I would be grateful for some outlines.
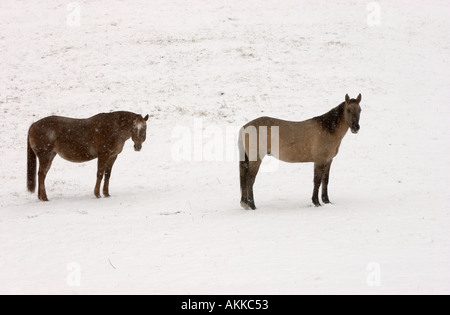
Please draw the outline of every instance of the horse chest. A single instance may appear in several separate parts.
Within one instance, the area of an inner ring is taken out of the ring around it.
[[[108,154],[109,155],[116,155],[120,154],[123,150],[125,142],[126,141],[121,141],[117,140],[110,143],[103,143],[100,150],[104,153]]]
[[[124,145],[125,142],[122,143],[116,146],[117,147],[113,150],[113,154],[116,155],[120,154],[123,151]]]
[[[340,139],[334,136],[326,135],[327,136],[320,137],[316,143],[314,152],[315,160],[321,160],[325,162],[327,162],[333,159],[338,154],[340,145],[342,139]]]

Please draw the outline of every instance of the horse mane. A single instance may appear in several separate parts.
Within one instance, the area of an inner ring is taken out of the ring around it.
[[[140,115],[131,112],[125,111],[118,111],[114,112],[107,113],[115,118],[119,123],[121,127],[126,127],[132,124],[133,120]]]
[[[330,111],[323,115],[313,118],[323,129],[332,134],[335,133],[338,128],[343,120],[344,114],[345,101],[338,106],[334,108]]]

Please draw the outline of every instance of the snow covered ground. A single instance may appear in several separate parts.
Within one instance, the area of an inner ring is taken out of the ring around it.
[[[0,294],[27,293],[274,294],[331,293],[380,294],[387,293],[450,293],[450,162],[450,106],[450,25],[448,1],[304,1],[246,0],[216,1],[196,0],[80,1],[0,1]],[[200,120],[206,130],[213,128],[225,138],[226,130],[264,114],[297,121],[321,114],[342,102],[346,93],[363,96],[360,134],[348,134],[332,167],[330,189],[332,204],[316,209],[311,202],[313,169],[311,164],[279,164],[278,171],[260,173],[255,188],[258,211],[243,211],[239,205],[238,163],[225,160],[232,147],[224,146],[223,161],[194,161],[194,150],[208,150],[211,139],[204,135],[202,146],[194,148],[195,126]],[[130,141],[114,167],[111,185],[112,198],[98,200],[93,197],[96,163],[72,164],[57,157],[46,181],[50,203],[41,203],[26,191],[26,134],[31,122],[52,114],[82,118],[114,110],[127,110],[151,115],[147,140],[141,153],[134,152]],[[192,160],[174,161],[175,129],[182,127],[192,131]]]

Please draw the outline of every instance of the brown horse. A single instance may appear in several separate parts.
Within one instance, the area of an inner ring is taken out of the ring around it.
[[[125,143],[131,137],[133,141],[135,150],[140,151],[146,139],[146,131],[148,116],[144,117],[130,112],[113,112],[100,114],[88,119],[76,119],[54,116],[45,118],[32,124],[28,134],[28,155],[27,184],[29,192],[34,192],[36,187],[36,156],[39,160],[39,181],[38,198],[43,201],[48,201],[45,186],[45,179],[53,160],[57,154],[69,161],[78,163],[92,160],[98,158],[97,182],[94,191],[95,197],[100,198],[100,190],[101,180],[105,177],[103,191],[104,197],[109,197],[109,184],[112,168],[118,156],[122,151]]]
[[[333,159],[337,155],[342,140],[349,128],[355,134],[361,129],[359,124],[361,109],[360,105],[361,99],[361,94],[355,99],[351,99],[346,94],[344,102],[324,115],[300,122],[285,121],[267,117],[259,118],[247,124],[241,129],[239,138],[240,162],[241,206],[245,209],[256,209],[253,192],[253,186],[262,161],[266,155],[270,155],[282,161],[291,163],[306,162],[314,162],[314,187],[312,201],[315,206],[320,206],[319,197],[319,189],[322,183],[322,201],[329,204],[328,188],[330,169]]]

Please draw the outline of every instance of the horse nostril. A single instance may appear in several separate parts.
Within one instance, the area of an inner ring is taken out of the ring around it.
[[[352,133],[358,133],[359,129],[360,131],[360,127],[359,123],[355,122],[354,122],[351,127]]]

